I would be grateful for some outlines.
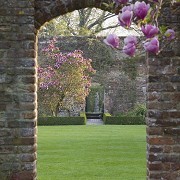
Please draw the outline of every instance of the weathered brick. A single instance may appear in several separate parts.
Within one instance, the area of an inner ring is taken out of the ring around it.
[[[163,131],[162,127],[147,127],[147,130],[146,128],[147,135],[163,135]]]
[[[28,145],[18,146],[18,151],[24,153],[32,153],[37,151],[37,144],[32,145],[34,146],[30,145]]]
[[[180,102],[180,93],[173,93],[172,97],[172,101],[176,102]]]
[[[180,145],[177,145],[173,146],[173,152],[176,153],[180,153]]]
[[[174,145],[174,140],[172,138],[166,137],[160,137],[156,136],[158,137],[150,137],[147,139],[148,143],[148,144],[153,145]]]
[[[149,163],[148,165],[148,169],[151,171],[158,171],[162,170],[162,163]]]
[[[11,140],[13,142],[10,144],[19,145],[32,145],[36,143],[36,137],[23,137],[21,138],[15,138]]]
[[[32,102],[33,103],[36,99],[36,94],[34,93],[23,93],[19,95],[19,101],[22,102]],[[35,91],[35,85],[32,90]]]
[[[169,128],[165,128],[164,131],[165,134],[174,135],[180,136],[180,127],[167,127]],[[178,121],[177,120],[177,122],[178,122]],[[180,122],[179,121],[179,123],[180,123]]]
[[[163,153],[172,153],[173,151],[173,147],[169,145],[165,145],[164,147],[163,145]]]
[[[172,76],[171,78],[171,82],[180,82],[180,76]]]
[[[173,126],[177,126],[179,123],[180,122],[176,119],[172,119],[166,118],[168,119],[163,119],[163,117],[162,117],[156,121],[156,125],[159,126],[164,127]]]
[[[17,153],[17,147],[12,145],[3,146],[5,145],[1,146],[0,147],[0,152],[3,154],[8,154]]]
[[[0,137],[4,137],[12,135],[11,134],[11,130],[6,128],[7,129],[3,128],[5,129],[1,129],[0,133]]]
[[[20,157],[21,161],[24,162],[34,162],[37,158],[36,153],[32,153],[34,154],[21,154]]]
[[[32,170],[36,169],[36,162],[27,162],[24,164],[22,164],[22,170],[24,170],[27,171],[25,170],[30,171],[34,171]]]
[[[154,91],[152,92],[148,92],[147,95],[147,101],[153,101],[160,99],[161,95],[161,93]],[[149,102],[147,102],[147,103],[148,103]]]
[[[22,118],[25,119],[35,119],[36,115],[36,111],[31,111],[33,112],[23,112],[21,115]]]
[[[5,126],[5,121],[1,121],[0,119],[0,128],[4,128]]]
[[[171,170],[174,171],[179,171],[180,169],[180,163],[171,163]]]
[[[35,84],[36,83],[36,79],[35,76],[30,76],[26,77],[22,77],[22,82],[26,84]]]
[[[19,130],[21,136],[24,137],[31,137],[35,135],[36,133],[36,129],[34,128],[35,129],[31,128],[23,128]]]
[[[176,87],[171,83],[162,83],[164,84],[160,83],[150,83],[152,84],[148,84],[148,92],[155,92],[153,91],[162,92],[175,92],[176,91]]]
[[[30,111],[35,111],[35,110],[37,106],[35,102],[32,103],[20,102],[19,108],[22,110],[28,110],[26,111],[32,110]]]
[[[30,121],[24,120],[26,121],[9,121],[8,123],[8,127],[11,128],[32,128],[36,126],[36,121]]]
[[[34,180],[36,177],[36,172],[32,171],[22,171],[18,172],[14,172],[10,175],[10,179],[13,180],[17,180],[15,179],[20,180]]]
[[[150,146],[148,149],[149,153],[159,153],[163,152],[163,147],[162,146],[152,145],[154,146]]]

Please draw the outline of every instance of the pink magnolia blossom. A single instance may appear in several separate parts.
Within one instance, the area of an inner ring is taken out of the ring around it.
[[[152,38],[156,35],[158,34],[159,30],[157,27],[150,24],[146,24],[144,27],[143,25],[141,29],[142,31],[146,37],[147,38]]]
[[[136,51],[136,46],[133,44],[129,43],[123,47],[123,52],[128,55],[130,56],[134,56]]]
[[[165,34],[165,36],[168,40],[172,40],[175,39],[175,31],[173,29],[169,29],[165,32],[164,36]]]
[[[133,12],[128,10],[127,10],[123,12],[118,15],[119,24],[123,27],[125,27],[129,28],[131,25],[133,16]]]
[[[150,5],[145,3],[144,1],[142,2],[137,1],[134,6],[134,11],[135,15],[138,19],[142,19],[143,20],[146,16],[150,7]]]
[[[114,34],[110,34],[106,37],[107,38],[103,40],[105,44],[106,44],[114,48],[118,48],[119,46],[119,39],[117,35]]]
[[[133,44],[136,45],[137,43],[137,38],[134,36],[127,36],[124,40],[125,45],[129,44]]]
[[[147,52],[151,53],[156,54],[159,52],[159,42],[157,38],[158,37],[154,37],[153,39],[149,41],[144,44],[144,48]]]
[[[122,9],[122,12],[125,12],[126,10],[133,11],[134,5],[132,4],[128,6],[124,6]]]

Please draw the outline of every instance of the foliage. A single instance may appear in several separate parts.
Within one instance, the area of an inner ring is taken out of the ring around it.
[[[124,126],[115,125],[111,126],[107,125],[99,126],[88,125],[90,126],[42,126],[38,127],[38,162],[37,166],[38,172],[38,180],[84,180],[116,180],[120,179],[125,180],[141,180],[146,179],[146,157],[145,152],[146,150],[145,125],[133,126],[128,125]]]
[[[136,116],[140,116],[145,117],[146,115],[147,109],[145,104],[136,104],[136,105],[133,111]]]
[[[48,46],[43,49],[44,55],[51,60],[51,64],[44,65],[38,68],[39,88],[39,102],[44,106],[48,107],[51,111],[53,115],[57,116],[57,111],[58,113],[59,108],[68,110],[69,112],[71,108],[73,108],[74,104],[79,103],[79,104],[84,103],[86,97],[89,93],[89,89],[91,85],[91,79],[90,75],[95,72],[91,65],[91,60],[83,58],[83,52],[79,50],[75,50],[74,52],[66,53],[61,53],[55,45],[55,40],[52,40]]]
[[[50,126],[65,125],[85,125],[86,123],[86,117],[83,115],[79,116],[81,117],[39,117],[38,120],[38,126]]]
[[[109,113],[105,113],[103,116],[103,118],[104,124],[119,125],[144,125],[145,123],[145,119],[144,117],[136,116],[111,116]]]
[[[146,115],[147,109],[145,104],[136,104],[132,110],[125,113],[117,113],[116,116],[121,117],[127,117],[132,116],[145,117]]]
[[[87,36],[96,34],[104,30],[118,27],[118,24],[116,23],[112,25],[104,25],[104,22],[108,19],[109,19],[116,15],[109,12],[100,10],[95,8],[86,8],[84,9],[76,10],[76,11],[69,13],[66,14],[60,17],[53,20],[44,26],[42,30],[39,33],[40,36],[56,36],[60,35],[67,36],[74,36],[85,35]]]

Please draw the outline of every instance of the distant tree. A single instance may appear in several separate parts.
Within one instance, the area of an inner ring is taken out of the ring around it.
[[[115,28],[119,26],[117,23],[112,24],[104,24],[105,21],[115,16],[116,15],[106,11],[104,11],[94,8],[84,8],[86,9],[82,9],[72,12],[73,13],[68,13],[64,15],[53,20],[45,25],[40,32],[40,35],[49,35],[53,36],[58,35],[69,35],[73,36],[82,35],[95,35],[100,32],[108,29]]]
[[[51,41],[49,45],[43,49],[45,55],[52,60],[51,64],[45,65],[38,68],[39,88],[38,94],[39,92],[38,100],[41,105],[49,109],[53,116],[57,116],[59,109],[64,108],[62,109],[70,110],[75,103],[83,103],[86,97],[89,93],[89,89],[91,85],[91,79],[90,74],[95,72],[91,65],[91,60],[83,58],[83,52],[79,50],[75,50],[74,52],[65,53],[61,53],[55,45],[55,41]]]

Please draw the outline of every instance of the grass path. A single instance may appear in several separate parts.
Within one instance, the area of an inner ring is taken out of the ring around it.
[[[145,126],[116,126],[114,125],[110,126],[106,125],[100,126],[54,126],[38,127],[38,180],[146,180],[146,153],[145,130]]]

